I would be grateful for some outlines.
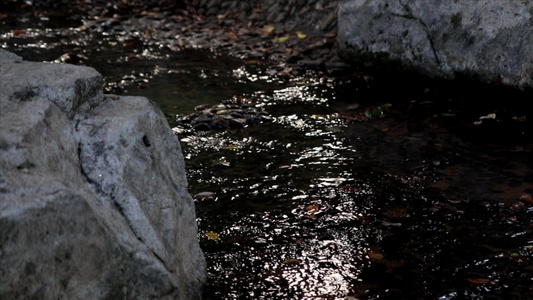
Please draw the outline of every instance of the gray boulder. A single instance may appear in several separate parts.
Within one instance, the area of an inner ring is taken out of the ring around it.
[[[205,261],[197,240],[197,227],[193,200],[188,193],[182,154],[179,142],[156,105],[143,97],[121,97],[102,94],[102,77],[92,68],[68,65],[24,62],[21,58],[0,49],[0,279],[0,299],[200,299],[202,286],[206,279]]]
[[[428,75],[447,78],[453,78],[460,76],[477,79],[483,82],[500,82],[507,85],[523,88],[533,88],[533,1],[498,1],[488,0],[472,1],[454,0],[436,0],[432,1],[420,0],[349,0],[340,4],[338,15],[338,39],[341,55],[348,60],[362,62],[366,60],[398,63],[404,68],[413,69]]]

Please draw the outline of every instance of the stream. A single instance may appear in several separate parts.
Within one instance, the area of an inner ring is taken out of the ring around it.
[[[165,16],[151,15],[118,21],[60,14],[40,15],[23,11],[4,15],[0,20],[0,46],[31,61],[63,62],[90,65],[105,76],[107,93],[145,96],[158,103],[181,142],[184,153],[190,192],[195,198],[200,243],[207,260],[208,281],[204,291],[204,299],[527,299],[533,294],[533,145],[530,107],[531,93],[459,80],[453,82],[425,78],[414,75],[352,68],[330,72],[319,69],[297,68],[271,58],[274,53],[246,55],[238,46],[211,47],[217,42],[204,32],[186,32],[179,38],[150,34],[142,22],[160,22]],[[187,116],[222,104],[242,110],[254,108],[265,118],[238,128],[197,131]]]

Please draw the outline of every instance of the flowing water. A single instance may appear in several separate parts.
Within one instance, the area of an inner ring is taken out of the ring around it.
[[[159,104],[182,143],[191,193],[196,201],[200,242],[208,263],[208,282],[204,292],[205,299],[406,299],[530,299],[533,292],[533,227],[533,168],[530,111],[524,103],[530,94],[512,90],[454,82],[440,82],[409,75],[388,75],[350,70],[334,74],[313,70],[293,72],[285,65],[268,59],[242,59],[223,51],[201,48],[173,49],[168,43],[147,41],[136,31],[103,31],[61,19],[11,16],[5,17],[0,28],[0,46],[34,61],[77,61],[95,68],[106,77],[106,92],[146,96]],[[178,121],[193,113],[198,105],[215,106],[221,104],[252,107],[269,117],[261,122],[238,129],[195,131],[190,124]]]

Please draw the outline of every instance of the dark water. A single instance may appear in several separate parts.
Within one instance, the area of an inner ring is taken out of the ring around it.
[[[445,82],[426,79],[407,74],[387,74],[349,70],[333,75],[318,71],[283,73],[284,65],[267,59],[241,60],[227,52],[205,49],[174,49],[164,38],[159,44],[138,34],[143,30],[109,31],[86,27],[77,19],[10,15],[0,20],[0,46],[34,61],[70,61],[92,66],[106,77],[106,92],[147,96],[160,105],[174,130],[179,133],[186,160],[190,191],[196,198],[200,242],[208,263],[208,283],[205,289],[205,299],[530,299],[533,292],[533,233],[532,223],[533,167],[531,127],[530,93],[479,85],[468,82]],[[223,102],[244,103],[265,111],[273,120],[241,129],[195,132],[176,118],[191,113],[198,104],[216,105]]]

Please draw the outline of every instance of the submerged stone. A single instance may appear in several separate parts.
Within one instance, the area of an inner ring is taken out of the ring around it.
[[[182,125],[192,123],[192,129],[199,131],[204,131],[242,128],[246,126],[258,124],[264,121],[268,122],[272,120],[271,116],[267,113],[249,104],[238,105],[229,103],[212,106],[200,105],[194,108],[202,114],[196,113],[178,117],[177,119]]]

